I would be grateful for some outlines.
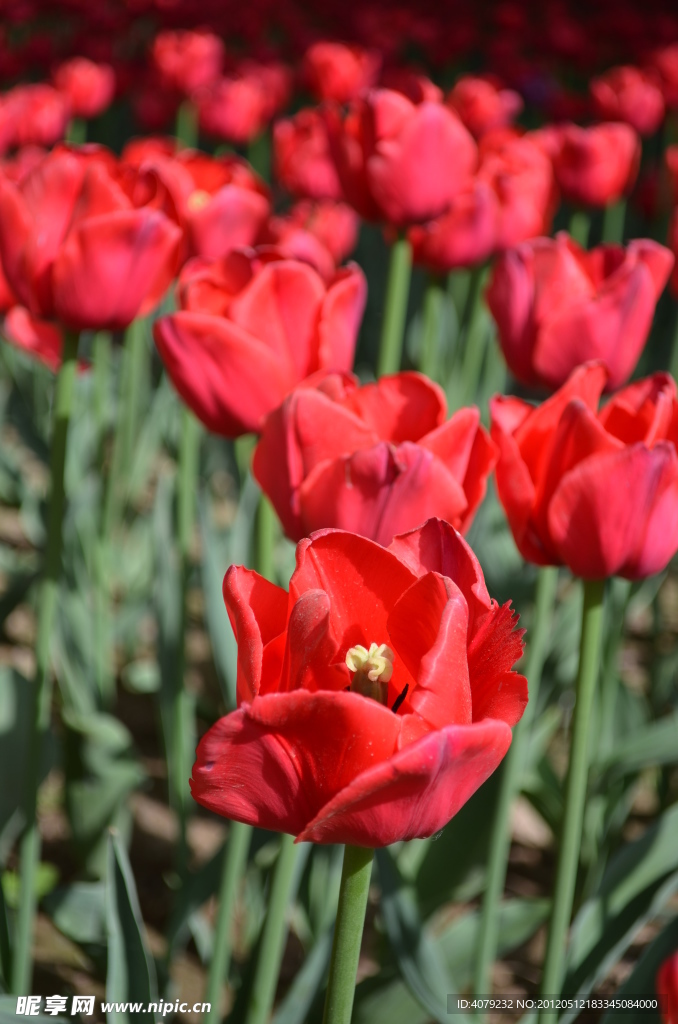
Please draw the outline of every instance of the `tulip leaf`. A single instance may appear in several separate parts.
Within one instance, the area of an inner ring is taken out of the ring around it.
[[[352,1024],[429,1024],[432,1015],[416,1000],[400,977],[390,977],[383,968],[378,978],[371,978],[359,985],[356,990],[356,998],[352,1020]]]
[[[678,806],[673,806],[650,826],[641,837],[621,848],[612,858],[595,895],[582,906],[572,926],[568,958],[569,969],[564,986],[565,993],[582,995],[590,992],[622,956],[643,924],[658,914],[671,896],[678,890]]]
[[[678,712],[674,712],[616,742],[614,751],[607,760],[596,768],[600,773],[598,788],[604,792],[612,782],[625,775],[637,772],[647,767],[665,764],[672,764],[678,762]]]
[[[322,934],[312,947],[303,965],[276,1011],[270,1024],[304,1024],[314,1000],[321,986],[328,969],[333,941],[333,926]]]
[[[17,1024],[17,1020],[21,1020],[23,1018],[17,1015],[17,995],[0,995],[0,1024]],[[39,1013],[36,1015],[31,1015],[26,1018],[33,1024],[46,1024],[55,1020],[54,1016]]]
[[[11,976],[12,954],[11,935],[9,917],[7,904],[5,898],[4,888],[1,875],[0,878],[0,984],[5,988],[9,988]]]
[[[137,1001],[147,1004],[157,999],[157,988],[154,962],[146,946],[143,923],[133,876],[125,849],[116,833],[111,833],[109,837],[106,891],[106,917],[108,944],[108,956],[106,986],[106,998],[108,1002]],[[148,1013],[122,1012],[114,1009],[108,1012],[108,1024],[130,1024],[134,1021],[148,1021]]]
[[[672,918],[657,936],[644,950],[629,976],[615,993],[618,998],[650,996],[654,993],[657,973],[664,960],[678,949],[678,916]],[[610,1011],[601,1019],[601,1024],[614,1024],[619,1015]],[[644,1019],[659,1021],[659,1014],[653,1011],[644,1011]]]
[[[67,887],[59,887],[47,895],[43,901],[43,908],[59,931],[74,942],[84,946],[99,945],[104,947],[106,940],[106,890],[103,882],[77,882]]]
[[[422,927],[415,886],[405,882],[390,851],[386,848],[381,848],[376,853],[382,892],[380,905],[387,935],[404,979],[411,992],[424,1009],[436,1020],[444,1024],[448,1021],[447,1010],[447,995],[455,991],[438,949]]]
[[[223,579],[229,563],[229,540],[221,538],[213,524],[207,499],[203,493],[199,507],[201,536],[203,537],[201,568],[202,585],[205,597],[205,611],[210,644],[226,710],[233,710],[236,706],[236,678],[237,646],[224,604],[222,589]]]

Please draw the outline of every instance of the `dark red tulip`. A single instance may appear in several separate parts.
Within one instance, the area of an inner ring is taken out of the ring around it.
[[[340,200],[343,194],[336,168],[331,155],[326,121],[322,113],[314,109],[303,109],[292,117],[277,121],[273,130],[273,164],[275,177],[291,195],[302,198]]]
[[[49,84],[17,85],[0,99],[0,153],[15,147],[32,146],[48,147],[64,138],[70,115],[68,102],[61,92]]]
[[[180,396],[212,432],[232,437],[261,429],[265,416],[303,379],[321,368],[347,370],[352,366],[358,330],[366,298],[366,284],[361,270],[353,264],[337,272],[329,284],[306,262],[284,258],[272,249],[235,251],[219,261],[193,260],[183,269],[178,286],[178,312],[159,319],[155,325],[155,340],[169,375]]]
[[[512,670],[524,647],[509,603],[501,607],[489,597],[479,563],[464,540],[447,525],[433,519],[421,529],[395,540],[390,550],[352,534],[328,530],[300,543],[288,593],[249,570],[232,565],[224,579],[224,598],[238,644],[238,709],[215,724],[199,743],[191,784],[193,796],[202,805],[233,820],[295,835],[298,840],[380,847],[400,840],[429,836],[440,830],[496,768],[511,743],[511,727],[520,719],[527,701],[527,681]]]
[[[601,410],[598,405],[608,377],[602,364],[590,363],[576,369],[564,386],[538,408],[513,397],[496,396],[491,403],[492,436],[500,451],[496,472],[497,491],[522,557],[537,564],[567,564],[573,573],[586,579],[603,579],[615,574],[635,580],[662,571],[678,549],[678,410],[675,381],[663,372],[635,383],[616,393]]]
[[[629,379],[638,361],[650,331],[657,301],[667,282],[674,261],[670,250],[650,240],[634,240],[625,248],[605,244],[586,253],[563,231],[555,239],[537,238],[505,253],[495,262],[487,294],[488,304],[498,327],[500,343],[510,369],[521,382],[558,388],[578,365],[594,358],[602,361],[608,370],[608,388],[617,388]]]
[[[656,990],[658,994],[664,997],[665,1003],[661,1011],[662,1024],[678,1024],[678,950],[663,961],[657,975],[656,984]]]
[[[289,537],[295,540],[323,527],[339,527],[388,545],[395,534],[415,527],[435,515],[466,531],[486,491],[496,454],[475,407],[460,409],[447,421],[447,404],[441,388],[419,373],[400,373],[359,388],[356,378],[328,374],[295,390],[266,420],[253,460],[253,473],[273,504]]]
[[[209,31],[192,31],[186,30],[172,31],[166,30],[157,34],[151,48],[151,63],[159,78],[161,89],[168,89],[184,96],[191,96],[196,90],[209,85],[217,79],[221,73],[225,57],[224,45],[221,39]]]
[[[557,183],[565,199],[570,203],[581,206],[602,207],[617,202],[629,191],[635,181],[640,159],[640,141],[636,132],[630,125],[619,123],[605,123],[586,128],[571,124],[544,130],[538,134],[552,158]]]
[[[76,57],[59,65],[54,74],[54,83],[59,91],[67,98],[70,111],[72,116],[89,119],[98,116],[110,106],[115,93],[116,82],[113,68],[107,63],[96,63],[83,57]]]
[[[352,252],[357,242],[358,218],[352,208],[343,203],[325,202],[314,203],[307,200],[296,204],[285,216],[272,217],[260,237],[261,243],[272,244],[287,256],[309,262],[327,281],[333,276],[337,268]]]
[[[678,109],[678,42],[675,42],[655,52],[652,56],[650,63],[652,68],[658,73],[666,105],[669,109],[674,110]]]
[[[291,81],[289,71],[282,65],[264,65],[249,61],[244,63],[230,75],[218,79],[209,86],[196,94],[201,129],[208,135],[236,144],[249,143],[259,135],[274,117],[286,106],[289,96]]]
[[[304,57],[302,74],[305,82],[318,100],[325,101],[333,101],[343,104],[355,99],[360,93],[376,84],[381,65],[381,58],[378,52],[333,41],[320,41],[312,45],[307,51]]]
[[[632,66],[620,66],[612,69],[591,81],[590,90],[596,113],[602,119],[613,121],[622,121],[630,125],[642,136],[649,136],[655,133],[663,122],[665,110],[664,100],[657,76]]]
[[[513,123],[523,107],[523,101],[519,94],[512,90],[500,87],[494,79],[468,75],[460,77],[447,97],[446,102],[457,114],[475,138],[479,139],[489,131],[505,127]]]

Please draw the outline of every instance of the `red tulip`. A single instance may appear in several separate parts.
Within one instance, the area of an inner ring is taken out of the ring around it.
[[[330,202],[313,203],[308,200],[296,204],[285,216],[272,217],[260,237],[261,243],[272,244],[288,257],[304,260],[316,268],[324,279],[329,280],[334,274],[338,265],[350,255],[357,243],[358,219],[354,211],[346,204]]]
[[[340,42],[320,41],[312,45],[307,51],[304,57],[302,73],[305,81],[316,98],[322,101],[335,101],[341,104],[347,103],[357,97],[366,89],[375,85],[380,71],[381,57],[377,51],[366,50],[358,46],[351,46]]]
[[[497,198],[493,189],[486,182],[475,177],[468,188],[454,197],[446,213],[424,225],[415,225],[408,230],[408,237],[412,246],[414,262],[424,266],[433,273],[446,273],[455,268],[474,266],[487,260],[495,248],[497,224],[499,214]]]
[[[588,360],[600,359],[609,373],[608,388],[618,388],[632,375],[648,336],[657,302],[667,282],[674,261],[670,250],[650,240],[634,240],[625,248],[605,244],[586,253],[564,231],[554,239],[538,238],[505,253],[495,263],[487,294],[488,305],[497,324],[501,345],[510,369],[521,382],[555,388],[561,386],[575,367]]]
[[[466,187],[477,162],[477,148],[470,134],[454,114],[442,104],[428,101],[415,104],[401,93],[384,89],[371,91],[354,103],[343,122],[336,111],[329,113],[330,142],[346,200],[367,220],[385,221],[394,226],[403,226],[432,219],[442,214],[461,190]]]
[[[220,38],[208,31],[179,30],[181,31],[162,31],[155,37],[151,49],[151,62],[160,79],[161,89],[169,89],[185,96],[190,96],[198,89],[209,85],[219,77],[223,66],[225,55],[224,46]]]
[[[623,123],[605,123],[586,128],[569,124],[546,130],[540,134],[546,145],[551,150],[557,183],[567,201],[576,205],[600,207],[615,203],[630,190],[636,178],[640,157],[640,141],[634,129]]]
[[[114,156],[95,147],[86,147],[81,150],[57,149],[48,155],[17,184],[0,177],[0,254],[8,282],[18,298],[36,318],[56,319],[68,328],[117,329],[126,327],[135,317],[151,310],[160,301],[173,278],[181,232],[152,202],[147,183],[138,176],[128,182],[119,176]]]
[[[655,133],[663,122],[665,110],[663,94],[655,76],[632,66],[622,66],[611,69],[590,82],[590,90],[596,112],[602,119],[622,121],[630,125],[642,136],[649,136]]]
[[[657,51],[653,54],[650,62],[652,67],[659,75],[665,102],[668,108],[672,110],[678,109],[678,43],[673,43]]]
[[[297,540],[317,529],[339,527],[388,545],[395,535],[436,516],[466,531],[482,499],[497,455],[475,407],[462,409],[446,420],[447,406],[443,390],[421,374],[404,372],[361,387],[353,376],[324,375],[295,390],[267,417],[253,460],[253,473],[273,504],[290,539]]]
[[[493,79],[468,75],[460,78],[447,97],[447,103],[456,113],[475,138],[479,139],[489,131],[505,127],[512,123],[523,108],[523,101],[519,94],[513,90],[501,88]]]
[[[83,57],[75,57],[59,66],[54,73],[54,82],[58,90],[67,98],[70,111],[73,116],[87,119],[98,116],[110,106],[114,96],[116,83],[114,70],[109,64],[93,62]]]
[[[491,187],[496,198],[495,249],[499,251],[512,247],[526,240],[549,232],[553,215],[557,206],[558,198],[551,161],[531,136],[518,137],[501,133],[491,133],[481,141],[478,179]]]
[[[156,174],[168,191],[175,213],[175,218],[183,229],[185,237],[185,256],[221,257],[236,248],[254,245],[270,213],[269,190],[246,162],[235,156],[211,157],[198,151],[176,148],[173,140],[143,139],[130,142],[123,151],[122,162],[143,172],[150,171]]]
[[[196,260],[189,262],[179,278],[177,312],[157,320],[154,331],[156,343],[170,377],[182,398],[211,431],[231,437],[260,430],[265,416],[304,378],[322,368],[348,370],[352,365],[358,330],[366,298],[366,284],[361,270],[353,264],[339,271],[327,285],[307,263],[286,259],[272,250],[240,250],[218,261]]]
[[[635,383],[618,392],[601,410],[597,407],[606,382],[606,371],[601,364],[589,363],[575,370],[564,386],[538,408],[516,398],[497,396],[491,402],[492,436],[500,451],[496,472],[497,491],[522,557],[537,564],[567,564],[575,575],[588,579],[603,579],[614,574],[637,580],[663,570],[678,548],[678,406],[675,381],[663,372]]]
[[[665,998],[666,1002],[661,1011],[661,1017],[663,1024],[678,1024],[678,950],[663,962],[657,975],[656,984],[656,992]]]
[[[313,109],[303,109],[293,116],[276,122],[273,131],[273,163],[275,176],[287,191],[301,198],[340,200],[343,195],[336,168],[331,156],[326,122],[321,112]]]
[[[62,361],[63,341],[62,333],[55,325],[45,321],[40,321],[31,316],[26,309],[18,305],[12,305],[4,319],[2,331],[5,339],[15,347],[23,351],[56,373],[59,369]]]
[[[196,94],[200,125],[206,134],[236,144],[249,143],[260,134],[268,124],[287,104],[290,90],[290,74],[283,65],[263,65],[245,61],[231,76],[221,78]]]
[[[238,709],[215,724],[199,743],[191,786],[194,798],[204,806],[234,820],[295,835],[299,841],[381,847],[399,840],[430,836],[443,827],[497,767],[511,743],[511,727],[520,719],[527,701],[527,681],[512,670],[524,647],[509,604],[500,607],[487,593],[481,569],[471,549],[448,525],[432,519],[423,528],[395,540],[390,550],[344,531],[323,531],[300,543],[288,594],[248,569],[232,566],[224,579],[224,598],[238,643]]]
[[[31,84],[16,86],[2,97],[0,105],[0,153],[14,147],[31,146],[50,146],[64,138],[69,119],[69,109],[68,102],[58,90],[47,84]]]
[[[669,224],[669,229],[668,244],[674,256],[674,265],[670,283],[671,290],[675,298],[678,297],[678,205],[673,211]]]

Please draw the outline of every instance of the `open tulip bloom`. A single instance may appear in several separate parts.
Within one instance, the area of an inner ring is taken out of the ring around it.
[[[191,785],[194,798],[201,804],[233,820],[293,834],[299,840],[378,847],[400,840],[429,836],[441,829],[497,767],[510,745],[511,727],[520,719],[527,701],[527,681],[512,669],[524,646],[509,604],[500,606],[489,597],[480,566],[468,544],[448,524],[432,519],[425,526],[396,538],[388,549],[344,531],[323,530],[300,542],[288,593],[248,569],[232,565],[224,579],[224,598],[238,644],[238,709],[215,724],[200,742]]]

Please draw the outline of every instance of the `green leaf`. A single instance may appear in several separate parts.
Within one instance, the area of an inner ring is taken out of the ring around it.
[[[376,850],[376,855],[382,892],[381,899],[381,911],[389,940],[404,979],[410,990],[422,1007],[441,1024],[448,1024],[446,996],[455,991],[438,949],[422,927],[414,885],[406,883],[401,876],[391,852],[386,848]]]
[[[108,956],[106,986],[106,1001],[111,1002],[133,1001],[147,1004],[158,999],[154,962],[146,946],[142,919],[133,877],[127,854],[118,836],[113,832],[109,835],[106,891],[106,919],[108,943]],[[137,1021],[141,1024],[150,1020],[147,1013],[122,1012],[112,1009],[107,1016],[108,1024],[130,1024]]]
[[[630,975],[624,982],[614,995],[620,998],[638,996],[648,996],[654,993],[657,973],[664,960],[678,949],[678,917],[674,917],[651,943],[645,949]],[[601,1024],[616,1024],[619,1015],[608,1012],[602,1019]],[[659,1020],[659,1015],[653,1012],[646,1012],[647,1020]]]
[[[660,719],[622,739],[616,741],[614,751],[607,761],[596,767],[600,774],[596,784],[599,789],[605,791],[611,783],[625,775],[634,773],[651,766],[676,763],[678,759],[678,711]]]
[[[585,994],[591,991],[621,957],[645,922],[656,916],[674,892],[678,891],[678,806],[673,806],[650,826],[640,838],[620,849],[612,859],[602,878],[598,891],[579,911],[572,926],[568,956],[569,967],[563,990],[569,994]]]
[[[200,527],[203,540],[202,549],[201,574],[205,603],[205,611],[211,648],[226,710],[233,710],[236,706],[236,680],[237,646],[224,604],[222,589],[224,575],[229,564],[229,552],[230,538],[220,537],[213,524],[206,496],[203,492],[199,505]]]
[[[303,1024],[328,970],[333,938],[333,928],[329,928],[316,942],[305,959],[304,963],[274,1015],[271,1024]]]
[[[59,1018],[44,1014],[33,1015],[26,1017],[18,1017],[16,1012],[17,1006],[17,996],[13,995],[0,995],[0,1024],[17,1024],[17,1021],[24,1020],[30,1021],[33,1024],[47,1024]]]
[[[378,978],[371,978],[357,986],[356,998],[352,1020],[352,1024],[429,1024],[431,1016],[413,996],[401,978],[390,976],[382,970]]]
[[[67,887],[60,887],[51,892],[43,901],[43,909],[51,918],[55,926],[68,938],[81,945],[106,945],[106,888],[103,882],[77,882]]]

